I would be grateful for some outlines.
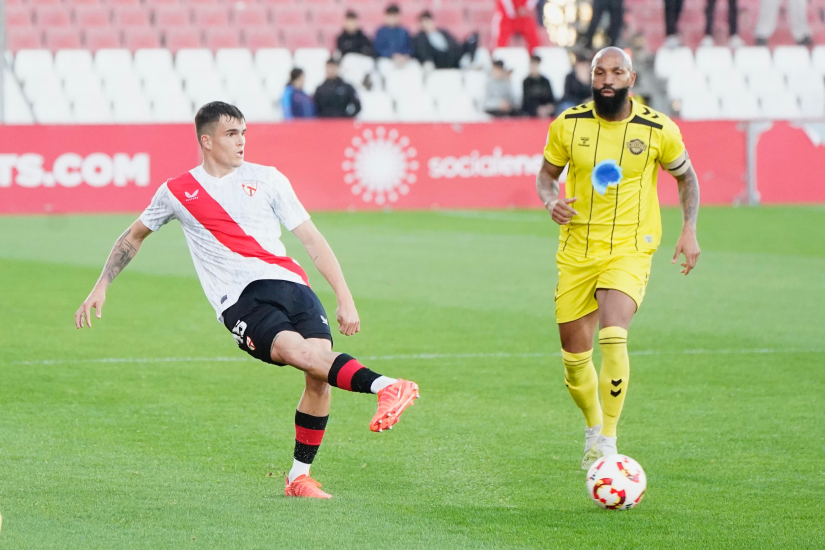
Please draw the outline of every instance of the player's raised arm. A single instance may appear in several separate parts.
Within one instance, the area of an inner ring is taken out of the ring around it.
[[[536,186],[538,194],[548,212],[551,214],[553,220],[560,225],[566,225],[578,212],[570,206],[576,199],[575,197],[571,198],[559,198],[559,192],[560,188],[559,183],[559,178],[563,171],[564,167],[555,165],[544,159],[542,167],[537,176]]]
[[[700,199],[700,193],[698,179],[686,150],[681,156],[663,167],[674,176],[677,182],[681,207],[683,214],[683,228],[676,246],[672,263],[676,263],[682,253],[685,257],[685,263],[681,264],[682,268],[681,273],[687,275],[695,266],[701,253],[696,234],[696,229]]]
[[[102,306],[105,300],[105,291],[114,279],[130,262],[137,253],[143,241],[152,232],[139,218],[118,238],[108,258],[101,275],[91,292],[75,314],[75,320],[76,328],[91,327],[91,309],[95,309],[98,319],[102,314]]]
[[[336,314],[340,332],[345,335],[350,336],[360,331],[360,320],[351,294],[346,282],[338,261],[326,240],[310,219],[293,228],[293,232],[302,243],[318,270],[331,286],[336,296],[338,304]]]

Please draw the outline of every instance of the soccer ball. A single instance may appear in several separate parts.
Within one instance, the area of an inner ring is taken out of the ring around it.
[[[586,485],[588,493],[595,503],[602,508],[614,510],[628,510],[636,506],[643,498],[646,488],[646,476],[641,466],[632,458],[619,454],[614,454],[600,459],[590,467],[587,473]]]

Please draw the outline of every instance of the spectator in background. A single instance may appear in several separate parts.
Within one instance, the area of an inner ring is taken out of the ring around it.
[[[432,15],[429,11],[425,11],[420,14],[419,19],[421,29],[413,40],[414,50],[414,55],[421,63],[432,62],[437,69],[444,69],[459,68],[461,59],[466,52],[472,60],[478,45],[478,34],[474,33],[467,39],[463,45],[458,43],[456,39],[445,29],[436,28]]]
[[[299,68],[295,68],[291,71],[289,81],[284,91],[281,102],[283,112],[284,120],[290,120],[294,118],[312,118],[315,114],[315,109],[312,98],[303,91],[303,87],[305,82],[305,75],[303,70]]]
[[[515,113],[515,100],[510,81],[510,72],[505,68],[504,63],[500,60],[493,61],[492,77],[487,83],[483,105],[484,111],[491,115],[499,117],[510,116]]]
[[[547,78],[540,73],[541,58],[536,55],[532,55],[530,62],[530,72],[523,82],[523,91],[522,110],[527,116],[544,118],[549,117],[553,114],[555,99],[550,82]]]
[[[677,25],[682,11],[683,0],[664,0],[665,4],[665,18],[666,36],[663,47],[670,48],[680,47],[681,41],[677,34]]]
[[[379,57],[392,59],[399,68],[405,65],[413,52],[411,39],[407,30],[400,26],[400,9],[396,4],[390,4],[385,11],[385,23],[377,32],[374,44],[376,53]]]
[[[593,5],[593,14],[587,30],[582,39],[582,45],[588,49],[592,49],[592,41],[595,34],[599,27],[603,13],[607,12],[609,15],[609,24],[606,33],[611,45],[616,46],[621,36],[623,28],[623,19],[624,13],[623,0],[594,0]]]
[[[351,118],[357,115],[361,109],[361,105],[355,89],[338,75],[338,62],[331,58],[326,65],[326,79],[317,89],[314,98],[318,118]]]
[[[728,16],[729,38],[729,46],[733,48],[741,47],[745,45],[744,41],[738,36],[738,11],[737,0],[728,0]],[[705,47],[714,46],[713,31],[715,15],[716,0],[707,0],[705,15],[706,19],[705,36],[700,43],[700,46]]]
[[[811,31],[807,19],[807,0],[787,0],[786,8],[793,37],[798,45],[812,46]],[[781,0],[761,0],[757,24],[755,29],[756,45],[765,46],[776,29]]]
[[[590,99],[592,93],[591,84],[591,63],[589,59],[583,55],[577,54],[575,63],[572,71],[566,76],[565,83],[564,95],[555,112],[560,113],[569,108],[584,103]]]
[[[337,47],[341,57],[349,53],[355,53],[373,57],[375,54],[371,40],[366,36],[360,28],[357,15],[354,11],[350,10],[345,13],[344,29],[337,39]]]
[[[496,47],[506,47],[514,33],[520,34],[527,44],[529,52],[540,45],[540,40],[537,31],[536,6],[538,0],[496,0],[496,12],[494,16],[493,26],[496,37]]]

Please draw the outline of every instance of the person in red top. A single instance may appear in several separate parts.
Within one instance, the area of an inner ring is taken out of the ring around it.
[[[496,42],[496,47],[506,47],[514,33],[518,33],[526,42],[530,51],[541,45],[537,31],[536,8],[538,0],[496,0],[496,11],[493,22],[493,31]]]

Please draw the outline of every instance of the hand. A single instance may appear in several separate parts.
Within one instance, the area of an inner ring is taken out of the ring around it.
[[[687,276],[694,267],[695,267],[701,251],[696,237],[695,230],[691,229],[683,229],[682,233],[676,245],[674,256],[671,263],[674,264],[678,261],[680,253],[685,256],[685,263],[680,264],[683,268],[680,272]]]
[[[90,310],[95,308],[97,319],[101,318],[102,314],[102,306],[105,301],[105,290],[96,286],[87,298],[81,305],[75,315],[75,320],[76,328],[80,329],[84,327],[84,322],[90,328],[92,327]]]
[[[565,225],[569,223],[573,216],[579,214],[576,210],[569,206],[577,200],[577,196],[572,198],[555,199],[546,203],[546,208],[551,215],[553,220],[560,225]]]
[[[350,299],[344,302],[340,302],[336,310],[336,317],[339,324],[339,332],[347,336],[351,336],[360,331],[360,320],[353,301]]]

